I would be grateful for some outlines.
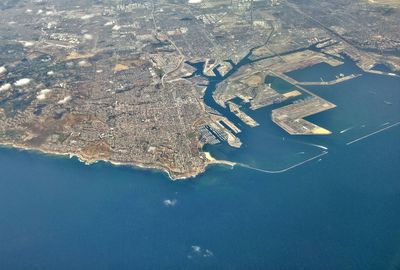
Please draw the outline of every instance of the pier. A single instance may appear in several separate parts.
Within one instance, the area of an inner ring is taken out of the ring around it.
[[[307,86],[328,86],[333,85],[347,81],[358,77],[362,76],[362,74],[351,74],[351,75],[340,77],[334,80],[330,81],[312,82],[298,82],[295,84],[296,86],[300,85]]]

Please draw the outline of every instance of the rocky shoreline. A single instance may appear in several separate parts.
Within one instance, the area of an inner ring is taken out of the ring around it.
[[[134,168],[146,169],[153,169],[153,170],[165,172],[171,181],[184,180],[194,178],[203,173],[204,173],[209,165],[224,165],[233,167],[237,164],[231,161],[219,160],[214,159],[209,153],[206,153],[207,158],[208,162],[204,164],[206,165],[200,170],[194,171],[183,174],[178,174],[174,172],[165,166],[158,164],[157,165],[151,164],[146,164],[138,162],[126,163],[122,162],[118,162],[106,159],[100,158],[86,157],[78,153],[73,153],[53,151],[36,147],[31,147],[14,143],[0,143],[0,147],[16,149],[16,150],[37,152],[37,153],[55,156],[67,157],[71,158],[75,157],[81,162],[90,165],[102,161],[111,164],[115,166],[126,166]]]

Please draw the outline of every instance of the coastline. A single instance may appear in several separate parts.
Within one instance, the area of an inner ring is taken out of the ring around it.
[[[222,160],[217,160],[211,157],[209,153],[206,154],[212,159],[207,159],[208,161],[202,169],[195,172],[194,173],[182,174],[182,176],[174,176],[171,172],[167,167],[141,163],[140,162],[130,163],[120,162],[104,159],[86,158],[81,155],[77,153],[60,152],[54,151],[45,150],[40,148],[30,147],[13,143],[0,143],[0,148],[8,148],[23,151],[29,151],[38,153],[38,154],[54,156],[73,158],[75,157],[80,162],[86,165],[90,165],[94,164],[98,162],[103,162],[108,163],[115,166],[123,166],[140,169],[147,170],[153,170],[166,173],[169,179],[173,181],[190,179],[198,176],[206,171],[208,166],[213,165],[221,165],[233,167],[238,165],[234,162]]]

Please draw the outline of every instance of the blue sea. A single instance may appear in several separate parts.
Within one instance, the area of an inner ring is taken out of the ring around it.
[[[307,162],[283,173],[267,173],[242,167],[211,166],[205,173],[192,180],[173,182],[162,172],[124,167],[118,167],[102,162],[87,166],[76,160],[5,148],[0,149],[0,269],[10,270],[83,269],[274,269],[278,270],[301,269],[313,270],[330,269],[372,270],[381,269],[395,270],[400,268],[400,125],[396,125],[400,120],[400,78],[363,73],[350,61],[337,68],[322,64],[288,74],[300,81],[328,80],[340,73],[361,73],[361,77],[337,85],[307,88],[335,104],[337,108],[306,119],[334,132],[331,136],[315,137],[291,137],[270,121],[270,112],[273,107],[247,112],[262,125],[253,129],[241,125],[243,148],[235,151],[224,144],[206,147],[214,156],[244,163],[263,170],[280,170],[311,159]]]

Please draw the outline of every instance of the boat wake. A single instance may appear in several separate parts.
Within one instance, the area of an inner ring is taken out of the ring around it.
[[[327,148],[326,146],[317,144],[304,142],[300,141],[290,140],[293,142],[294,142],[305,145],[316,147],[325,151],[328,150],[328,146]]]
[[[347,128],[341,131],[340,130],[340,134],[346,133],[348,131],[354,128],[354,126]]]
[[[398,122],[388,126],[387,125],[386,123],[380,126],[385,126],[385,127],[378,130],[374,132],[368,134],[359,138],[354,140],[347,143],[346,144],[346,145],[350,145],[354,143],[358,142],[367,138],[374,135],[384,131],[388,129],[392,128],[400,124],[400,121]]]
[[[305,144],[319,148],[324,150],[328,150],[328,147],[321,145],[309,143],[305,143]]]

